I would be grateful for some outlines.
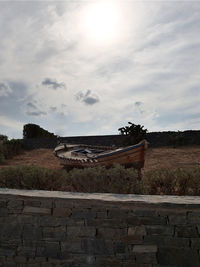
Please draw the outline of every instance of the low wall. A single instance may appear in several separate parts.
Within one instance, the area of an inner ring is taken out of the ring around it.
[[[119,146],[123,145],[123,140],[124,136],[120,135],[103,135],[99,136],[77,136],[69,137],[49,138],[40,138],[22,139],[22,144],[25,149],[30,149],[45,148],[54,149],[58,142],[68,143],[83,144],[97,145],[110,146],[114,145]],[[146,138],[149,143],[149,147],[159,147],[173,145],[176,139],[179,133],[179,143],[181,138],[185,145],[200,145],[200,131],[191,131],[177,132],[173,132],[167,131],[169,132],[152,132],[148,133]]]
[[[92,194],[39,191],[17,190],[0,189],[0,266],[24,266],[37,267],[80,266],[84,267],[89,266],[150,267],[164,267],[168,266],[193,267],[200,266],[200,257],[199,253],[200,247],[200,197],[147,196],[135,195]]]
[[[28,139],[22,139],[22,144],[24,149],[29,150],[37,149],[41,148],[54,149],[57,145],[58,141],[57,138],[30,138]]]

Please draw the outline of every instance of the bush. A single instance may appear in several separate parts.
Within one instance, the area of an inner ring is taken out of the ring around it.
[[[69,180],[70,184],[74,191],[81,192],[98,192],[110,193],[131,194],[131,193],[138,194],[142,193],[143,186],[142,182],[138,180],[138,171],[132,168],[126,169],[122,166],[116,165],[108,170],[104,167],[87,168],[82,170],[80,169],[75,169],[69,172]]]
[[[143,180],[145,187],[145,193],[150,194],[182,195],[200,195],[200,168],[195,168],[193,169],[174,169],[176,170],[168,169],[162,169],[150,171],[145,173],[144,182]]]
[[[147,130],[148,129],[144,129],[144,126],[134,124],[130,122],[127,123],[131,126],[127,126],[119,128],[118,131],[120,131],[120,134],[124,136],[123,143],[125,145],[130,145],[135,144],[146,138]]]
[[[66,186],[65,177],[65,171],[57,170],[50,170],[48,169],[35,166],[15,166],[17,167],[12,167],[4,168],[0,170],[0,187],[12,188],[19,189],[28,189],[49,190],[65,190],[65,184]]]
[[[51,170],[35,166],[19,166],[15,167],[3,168],[0,172],[0,187],[23,189],[58,190],[80,192],[94,192],[117,193],[125,193],[123,194],[132,193],[142,193],[142,182],[137,180],[138,174],[136,170],[130,168],[126,169],[120,165],[116,165],[115,167],[108,169],[102,167],[82,169],[74,169],[68,173],[63,170]]]
[[[171,145],[175,148],[181,146],[183,146],[188,145],[188,141],[186,137],[184,136],[184,132],[181,132],[179,131],[174,133],[170,136],[169,141],[169,145]]]
[[[10,139],[12,140],[7,140],[3,142],[1,150],[3,154],[5,159],[9,159],[21,153],[22,153],[23,149],[22,151],[22,144],[20,139]]]

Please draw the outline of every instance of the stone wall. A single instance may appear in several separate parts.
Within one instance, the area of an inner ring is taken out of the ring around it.
[[[63,266],[77,267],[96,266],[145,267],[191,267],[200,266],[200,197],[147,196],[135,195],[92,194],[39,191],[0,189],[0,266],[58,267]]]
[[[54,149],[56,146],[58,142],[57,138],[30,138],[28,139],[22,139],[22,144],[24,149],[29,150],[44,148],[50,149]]]
[[[85,136],[63,137],[59,137],[58,139],[54,138],[38,138],[26,139],[22,139],[23,147],[26,149],[30,149],[45,148],[54,149],[58,142],[69,143],[82,144],[99,145],[110,146],[114,145],[118,146],[122,146],[123,142],[123,136],[119,135],[102,135],[100,136]],[[146,138],[149,143],[149,147],[159,147],[172,145],[175,138],[178,132],[151,132],[147,134],[147,138]],[[196,144],[200,145],[200,131],[183,131],[185,132],[180,132],[182,137],[184,140],[185,144],[192,145]]]

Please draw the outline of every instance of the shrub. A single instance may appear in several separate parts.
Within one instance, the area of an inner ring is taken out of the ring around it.
[[[171,145],[175,148],[181,146],[188,145],[188,141],[186,137],[184,136],[184,132],[181,132],[179,131],[174,133],[170,136],[169,141],[169,145]]]
[[[82,169],[74,169],[68,173],[63,170],[51,170],[35,166],[19,166],[15,167],[3,168],[0,172],[0,187],[23,189],[57,190],[69,191],[82,192],[94,192],[117,193],[142,193],[142,182],[137,180],[138,174],[136,170],[130,168],[126,170],[123,166],[116,165],[115,167],[108,169],[101,167]]]
[[[180,169],[161,169],[157,170],[149,171],[145,173],[145,176],[143,181],[145,186],[145,193],[150,194],[156,194],[179,195],[200,195],[200,168],[190,169],[182,169],[178,168]]]
[[[118,193],[122,193],[126,194],[133,193],[137,194],[142,193],[143,186],[142,181],[138,181],[138,171],[132,168],[126,169],[122,166],[116,165],[111,168],[107,169],[104,167],[87,168],[82,170],[80,169],[75,169],[69,172],[69,181],[71,186],[75,191],[82,192],[91,192]]]
[[[10,139],[12,140],[7,140],[3,142],[2,147],[1,149],[3,154],[5,158],[5,159],[9,159],[16,155],[20,154],[21,152],[22,154],[22,144],[20,139]]]
[[[139,142],[143,139],[146,138],[147,129],[144,129],[144,126],[134,124],[130,122],[127,123],[131,126],[127,126],[119,128],[118,131],[120,131],[120,134],[124,136],[123,140],[123,144],[126,145],[130,145],[135,144]]]
[[[28,189],[49,190],[65,190],[65,184],[66,186],[65,177],[65,171],[57,170],[52,170],[35,166],[15,166],[17,167],[12,167],[4,168],[0,170],[0,187],[12,188],[23,189]]]

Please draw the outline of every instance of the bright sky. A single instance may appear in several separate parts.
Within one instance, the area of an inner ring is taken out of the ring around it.
[[[27,1],[0,1],[0,134],[4,134],[12,138],[22,138],[23,124],[34,123],[60,136],[118,134],[118,128],[127,125],[128,121],[142,125],[150,131],[199,129],[200,121],[200,1],[130,1],[126,0],[104,1]]]

